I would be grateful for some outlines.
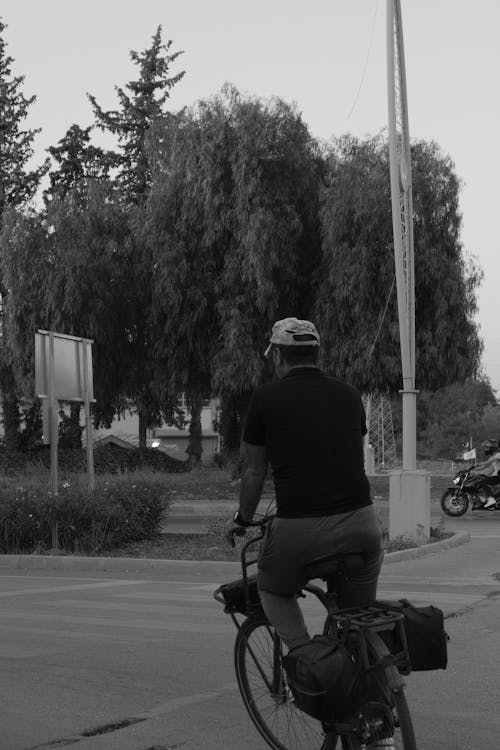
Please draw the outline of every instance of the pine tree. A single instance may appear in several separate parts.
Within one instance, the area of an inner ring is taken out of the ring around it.
[[[141,205],[147,196],[151,181],[151,166],[146,147],[146,141],[150,128],[156,120],[165,116],[166,112],[165,105],[170,96],[170,90],[184,77],[185,71],[170,76],[170,67],[183,52],[169,53],[173,42],[162,43],[161,34],[161,25],[153,36],[151,47],[141,53],[130,51],[130,58],[139,69],[139,80],[129,82],[125,88],[116,87],[119,103],[119,109],[107,111],[103,110],[92,95],[87,95],[94,110],[97,125],[101,130],[109,132],[118,137],[119,149],[116,155],[119,166],[118,180],[124,200],[132,205]]]
[[[78,124],[73,124],[55,147],[49,147],[48,151],[54,162],[56,167],[49,172],[50,182],[50,188],[44,192],[45,199],[49,200],[56,196],[62,198],[72,191],[76,197],[84,200],[87,194],[88,184],[97,180],[108,180],[111,168],[117,164],[117,158],[113,153],[94,146],[91,142],[91,136],[92,126],[82,129]]]
[[[125,394],[135,405],[139,418],[139,445],[146,446],[146,429],[159,424],[168,414],[170,419],[175,411],[174,395],[159,401],[154,383],[155,375],[155,352],[156,342],[151,335],[152,265],[147,245],[143,242],[144,207],[150,190],[152,169],[147,143],[152,126],[160,118],[174,118],[165,109],[172,88],[182,79],[184,71],[170,76],[170,68],[182,52],[170,52],[172,42],[162,43],[160,26],[153,37],[151,46],[142,53],[131,51],[130,57],[139,70],[138,80],[127,83],[125,89],[117,87],[119,106],[116,110],[104,111],[93,96],[89,95],[98,127],[116,136],[118,141],[116,182],[122,203],[127,215],[129,235],[121,250],[121,262],[128,272],[129,316],[131,322],[123,333],[127,341],[129,357],[122,363],[126,374]]]
[[[47,168],[47,164],[32,170],[28,170],[28,163],[33,154],[33,141],[39,129],[24,129],[23,124],[28,114],[29,109],[36,99],[34,95],[28,98],[23,93],[24,76],[14,76],[12,70],[13,58],[8,55],[4,34],[6,26],[0,19],[0,231],[2,226],[4,212],[11,207],[23,206],[33,197]],[[9,301],[9,289],[0,278],[0,388],[2,395],[3,420],[6,450],[16,451],[19,444],[20,417],[19,406],[19,387],[13,367],[14,358],[10,342],[9,330],[6,324]]]

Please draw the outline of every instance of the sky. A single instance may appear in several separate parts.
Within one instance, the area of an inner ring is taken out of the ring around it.
[[[173,40],[171,51],[183,50],[171,72],[186,71],[184,78],[171,92],[170,104],[172,112],[218,93],[225,82],[231,82],[242,93],[264,97],[278,96],[296,104],[313,135],[324,140],[348,132],[361,137],[376,134],[387,127],[386,0],[210,0],[29,0],[2,0],[0,7],[9,54],[14,58],[13,74],[25,76],[23,93],[37,96],[26,125],[42,129],[35,142],[34,163],[41,163],[48,147],[56,144],[74,122],[85,128],[94,121],[86,92],[92,93],[105,110],[117,106],[115,88],[137,78],[128,52],[147,49],[159,24],[163,29],[163,38]],[[500,155],[500,105],[499,88],[500,60],[500,2],[491,0],[402,0],[410,138],[434,140],[452,160],[463,185],[460,204],[463,217],[462,238],[465,254],[474,258],[485,274],[478,294],[480,334],[484,342],[483,371],[500,395],[500,334],[499,330],[500,254],[498,231]]]

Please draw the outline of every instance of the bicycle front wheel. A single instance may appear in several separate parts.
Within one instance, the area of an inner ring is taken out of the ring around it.
[[[268,744],[274,750],[335,750],[337,743],[337,736],[331,733],[325,734],[321,723],[299,710],[295,705],[282,664],[282,650],[281,641],[265,617],[247,619],[239,629],[235,644],[235,667],[238,685],[245,705],[255,726]]]

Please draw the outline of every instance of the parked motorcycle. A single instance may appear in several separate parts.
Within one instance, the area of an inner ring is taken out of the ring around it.
[[[449,516],[457,517],[465,514],[471,505],[471,510],[500,510],[500,484],[492,483],[488,483],[489,478],[483,475],[471,474],[470,468],[458,471],[453,480],[453,485],[448,488],[441,498],[441,509]],[[487,496],[493,496],[496,500],[496,504],[485,509],[484,503]],[[486,489],[485,484],[487,484],[488,490]]]

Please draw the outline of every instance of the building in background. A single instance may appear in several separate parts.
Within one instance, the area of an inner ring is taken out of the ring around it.
[[[188,456],[187,451],[189,436],[189,418],[187,406],[184,394],[179,394],[178,406],[186,413],[186,426],[182,429],[171,426],[164,426],[147,430],[147,446],[160,450],[179,460],[187,460]],[[202,437],[202,464],[209,465],[213,464],[215,453],[220,450],[220,437],[217,430],[219,410],[219,399],[205,399],[203,403],[201,415]],[[138,448],[139,440],[139,422],[137,414],[126,411],[124,415],[115,418],[110,428],[101,428],[94,431],[94,443],[101,443],[111,437]]]

